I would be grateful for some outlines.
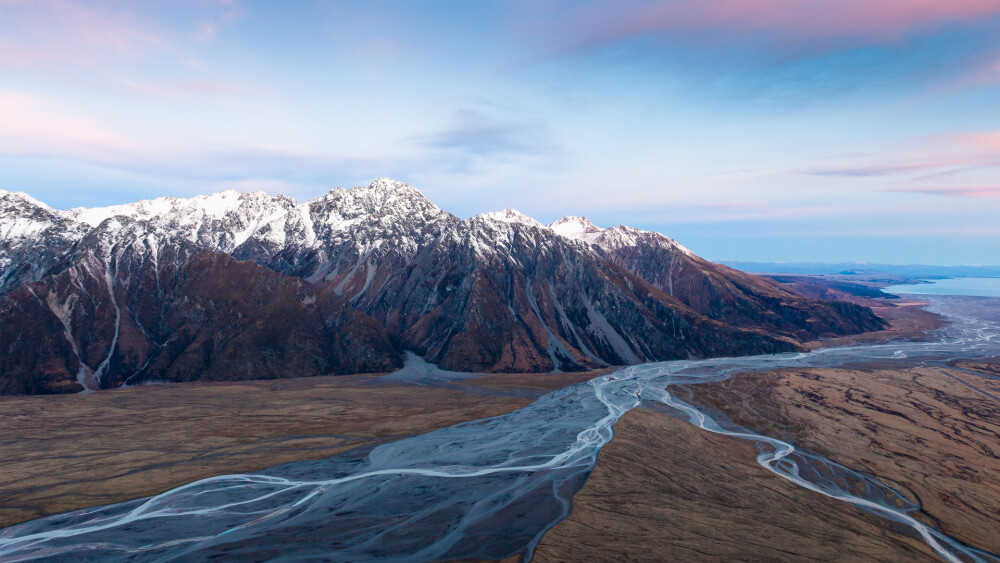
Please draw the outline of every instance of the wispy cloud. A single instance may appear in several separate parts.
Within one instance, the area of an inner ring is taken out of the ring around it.
[[[993,69],[1000,44],[1000,3],[993,0],[876,0],[638,0],[625,3],[557,1],[531,11],[520,22],[520,33],[541,52],[527,56],[531,62],[566,59],[618,69],[635,63],[667,85],[683,84],[703,97],[720,98],[729,103],[792,107],[838,104],[853,96],[896,94],[909,97],[938,95],[997,83],[1000,73]]]
[[[455,113],[449,126],[438,132],[414,139],[426,146],[436,148],[457,150],[471,155],[486,156],[501,154],[528,154],[549,153],[557,149],[544,123],[539,120],[504,119],[498,116],[476,110],[464,109]]]
[[[1000,166],[1000,132],[959,133],[926,137],[911,140],[906,149],[887,149],[885,155],[855,159],[839,165],[812,167],[798,172],[805,175],[852,178],[886,177],[893,176],[911,176],[916,180],[930,180],[944,176],[980,169],[987,169]]]
[[[210,42],[220,30],[240,17],[240,7],[234,0],[217,0],[180,6],[174,10],[151,4],[104,2],[95,3],[60,0],[37,0],[29,2],[12,1],[0,2],[0,68],[21,72],[61,76],[64,81],[82,80],[92,82],[95,76],[101,77],[103,85],[121,88],[129,92],[160,96],[197,93],[219,93],[218,85],[224,82],[196,52],[201,46],[191,39]],[[208,89],[196,87],[200,83],[215,83],[215,87]],[[154,81],[148,77],[154,74],[162,75]],[[71,71],[86,71],[83,75]],[[225,86],[230,92],[236,88]],[[191,79],[180,79],[187,74]]]
[[[766,39],[778,45],[792,46],[845,45],[844,39],[852,45],[897,43],[913,35],[959,22],[967,22],[1000,15],[1000,4],[992,0],[883,0],[876,2],[865,0],[842,0],[835,2],[823,0],[679,0],[670,2],[647,0],[624,4],[590,3],[573,10],[574,15],[564,19],[561,31],[555,30],[552,38],[569,46],[586,47],[649,35],[695,33],[731,41],[741,36],[746,39]]]
[[[103,9],[82,3],[59,0],[39,0],[32,2],[7,2],[0,5],[1,20],[8,24],[0,24],[4,37],[0,42],[0,67],[29,67],[48,64],[60,64],[92,68],[98,65],[98,60],[110,57],[129,57],[148,51],[162,51],[168,47],[165,37],[149,21],[135,13],[122,10]]]
[[[62,159],[119,170],[168,178],[213,181],[270,178],[283,178],[296,183],[321,183],[344,175],[375,174],[382,163],[379,159],[351,158],[320,151],[314,152],[291,148],[250,143],[219,146],[190,144],[186,145],[133,136],[71,105],[46,98],[13,91],[0,90],[0,154]]]
[[[966,199],[971,198],[977,198],[1000,199],[1000,185],[987,185],[983,186],[967,186],[923,187],[918,186],[908,187],[889,188],[882,191],[895,192],[914,193]]]
[[[108,153],[134,149],[135,143],[106,124],[89,117],[75,109],[51,100],[18,92],[0,90],[0,153],[9,154],[40,155],[60,154],[86,158]]]
[[[817,176],[856,177],[871,177],[901,175],[930,170],[934,170],[966,165],[978,161],[978,159],[968,158],[966,159],[936,160],[902,163],[874,163],[858,167],[852,166],[807,169],[803,174]]]
[[[945,136],[944,140],[955,144],[986,151],[1000,151],[1000,131],[987,131],[985,132],[980,132],[956,134]]]

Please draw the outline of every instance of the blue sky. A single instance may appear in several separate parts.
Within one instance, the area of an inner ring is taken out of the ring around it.
[[[1000,264],[1000,0],[977,0],[756,0],[421,2],[247,2],[243,1],[91,2],[0,0],[0,189],[23,190],[55,207],[103,205],[165,195],[194,195],[232,187],[312,198],[335,186],[356,186],[383,175],[411,182],[440,206],[461,216],[513,206],[545,222],[567,214],[586,215],[602,226],[623,223],[664,232],[711,259],[958,264]]]

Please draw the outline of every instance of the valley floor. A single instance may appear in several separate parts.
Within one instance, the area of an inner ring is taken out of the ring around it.
[[[616,437],[601,452],[594,473],[575,498],[573,513],[545,536],[537,552],[537,561],[604,560],[699,560],[734,559],[760,561],[787,560],[859,560],[870,561],[937,560],[930,548],[906,529],[885,522],[847,504],[798,487],[766,471],[755,462],[757,450],[753,443],[710,433],[662,413],[639,408],[626,414],[615,427]],[[972,368],[987,374],[1000,372],[1000,363],[948,369],[926,368],[899,371],[812,369],[738,375],[722,383],[690,386],[688,399],[720,411],[752,431],[792,441],[798,446],[880,479],[923,507],[923,521],[936,523],[944,532],[970,545],[1000,554],[1000,400],[1000,381],[962,370]]]
[[[205,477],[258,470],[287,462],[326,457],[349,449],[509,412],[531,403],[534,396],[600,375],[601,371],[570,374],[493,374],[427,388],[373,376],[327,377],[227,383],[194,383],[137,387],[82,395],[0,398],[0,527],[42,516],[148,496]],[[595,472],[575,498],[573,514],[543,537],[537,560],[693,560],[719,558],[844,560],[935,559],[923,541],[852,507],[794,486],[756,465],[754,444],[705,432],[660,412],[639,408],[626,414],[615,427],[616,437],[601,451]],[[1000,452],[1000,411],[979,377],[958,371],[849,372],[842,370],[785,371],[739,376],[727,382],[691,387],[694,400],[720,410],[751,429],[780,437],[796,436],[797,444],[856,469],[884,477],[890,485],[919,501],[947,534],[998,553],[1000,547],[987,531],[1000,527],[1000,466],[993,452]],[[863,338],[913,337],[938,324],[938,318],[915,307],[888,305],[878,312],[893,323],[892,329]]]
[[[604,371],[562,374],[498,374],[463,380],[460,389],[432,388],[382,380],[376,376],[339,376],[243,382],[154,385],[72,395],[13,397],[0,398],[0,527],[47,515],[145,497],[205,477],[258,470],[287,462],[322,458],[359,446],[427,432],[457,423],[503,414],[532,403],[532,396],[595,377]]]

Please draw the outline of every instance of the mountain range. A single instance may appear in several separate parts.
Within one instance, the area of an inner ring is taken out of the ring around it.
[[[499,372],[577,371],[604,366],[695,357],[772,353],[796,350],[805,341],[885,328],[884,322],[865,306],[806,298],[776,282],[704,260],[667,236],[624,226],[603,229],[580,217],[566,217],[547,226],[513,209],[461,219],[435,206],[411,185],[382,178],[365,187],[336,190],[301,204],[286,196],[230,191],[189,198],[163,198],[103,208],[55,210],[21,192],[0,193],[0,395],[75,392],[162,381],[255,379],[389,371],[400,366],[406,349],[447,370]]]

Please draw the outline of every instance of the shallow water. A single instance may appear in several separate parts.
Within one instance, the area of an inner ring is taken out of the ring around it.
[[[963,296],[1000,297],[1000,278],[948,278],[936,280],[928,280],[924,283],[890,286],[882,289],[883,292],[899,295],[940,295]]]
[[[918,508],[874,478],[860,474],[782,442],[727,425],[670,394],[670,386],[723,380],[735,373],[789,367],[839,367],[878,364],[901,368],[924,365],[943,365],[954,358],[979,358],[1000,355],[1000,299],[934,297],[930,308],[952,321],[924,342],[899,341],[788,354],[657,363],[634,366],[550,393],[527,407],[499,417],[462,424],[365,450],[316,461],[290,463],[255,474],[226,475],[202,480],[150,498],[36,520],[0,530],[0,559],[14,561],[42,557],[66,560],[162,560],[217,557],[292,560],[374,561],[423,561],[457,559],[497,559],[534,549],[544,532],[568,515],[572,497],[592,470],[599,449],[611,439],[615,420],[644,401],[660,402],[704,429],[756,441],[762,448],[757,462],[785,479],[911,527],[947,560],[1000,561],[989,555],[964,546],[911,517]]]

